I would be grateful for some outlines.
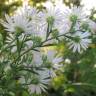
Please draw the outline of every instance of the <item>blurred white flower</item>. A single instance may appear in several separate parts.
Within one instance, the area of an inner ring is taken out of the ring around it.
[[[74,40],[70,39],[68,43],[69,49],[73,49],[73,52],[77,52],[76,51],[80,53],[84,50],[86,50],[91,42],[91,38],[90,40],[89,37],[91,34],[88,32],[83,32],[77,31],[76,33],[72,34],[71,35],[71,36],[73,39]]]
[[[34,66],[38,67],[42,65],[43,62],[41,53],[36,51],[33,51],[33,58],[32,62],[33,66]],[[38,50],[38,49],[37,48],[37,50]]]
[[[82,7],[75,7],[77,6],[70,8],[72,9],[67,8],[67,9],[63,11],[65,12],[63,12],[65,20],[69,20],[68,21],[70,20],[71,21],[75,19],[78,21],[86,20],[88,18],[85,12]]]
[[[60,30],[59,33],[60,35],[64,34],[69,33],[71,27],[71,23],[69,21],[65,20],[62,25],[58,28],[58,26],[56,27]]]
[[[94,64],[94,68],[96,68],[96,64]]]
[[[43,28],[44,26],[44,30],[47,31],[48,25],[49,22],[51,26],[51,27],[58,30],[58,31],[62,31],[62,28],[61,27],[63,23],[63,15],[59,7],[51,5],[47,7],[46,6],[46,11],[44,11],[40,14],[41,20],[41,24]],[[49,27],[50,27],[50,26],[49,25]]]
[[[47,55],[48,66],[47,64],[48,67],[46,68],[46,72],[47,70],[48,72],[51,77],[55,77],[56,76],[55,71],[56,70],[60,70],[58,69],[62,68],[62,66],[64,65],[60,64],[63,60],[63,58],[61,57],[56,57],[55,54],[56,56],[56,51],[52,50],[48,50]]]
[[[19,14],[24,16],[28,19],[35,21],[36,21],[40,20],[39,15],[40,14],[39,10],[35,7],[33,7],[26,5],[27,6],[23,6],[15,12],[17,13],[15,14]]]
[[[18,31],[19,34],[20,32],[23,33],[28,34],[32,34],[34,31],[32,24],[33,23],[28,20],[28,19],[21,15],[16,15],[12,17],[11,17],[7,15],[5,15],[6,21],[1,20],[1,24],[6,28],[5,30],[9,32],[14,33]],[[33,30],[33,31],[32,32],[32,30]]]
[[[37,8],[28,6],[25,6],[25,8],[22,8],[23,12],[24,17],[25,15],[30,21],[31,19],[31,21],[34,26],[33,25],[33,29],[32,32],[33,30],[36,34],[38,36],[45,40],[46,35],[46,31],[45,31],[43,26],[42,25],[42,19],[41,21],[42,14],[43,12],[38,10]]]
[[[48,73],[51,78],[53,78],[57,76],[55,72],[52,68],[44,68],[44,70]]]
[[[33,30],[36,35],[37,36],[42,37],[40,38],[45,39],[46,35],[46,31],[44,31],[44,28],[40,25],[42,25],[41,21],[42,23],[41,16],[42,12],[40,11],[35,7],[31,7],[27,5],[22,7],[17,11],[16,10],[16,14],[18,14],[22,15],[28,19],[28,20],[32,22],[32,26],[33,28],[32,32],[33,32]]]
[[[31,84],[28,86],[30,93],[42,94],[41,93],[43,92],[41,91],[46,92],[47,87],[50,82],[49,76],[47,72],[45,71],[36,71],[38,75],[37,74],[34,78],[33,76],[34,80],[33,84]]]
[[[92,33],[96,33],[96,23],[94,21],[90,20],[89,19],[88,25],[89,23],[89,28],[91,29]]]
[[[65,59],[65,63],[70,64],[71,62],[71,60],[67,58]]]
[[[53,50],[48,50],[47,55],[47,57],[48,61],[52,63],[53,68],[57,69],[62,65],[58,64],[63,61],[62,57],[57,57],[55,56],[57,52]]]

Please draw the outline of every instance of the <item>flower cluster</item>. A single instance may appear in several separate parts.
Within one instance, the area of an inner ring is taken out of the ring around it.
[[[80,53],[81,52],[84,50],[86,50],[91,42],[91,40],[90,38],[92,34],[91,32],[92,30],[91,28],[95,26],[91,24],[93,23],[89,18],[84,11],[82,7],[74,7],[70,9],[67,8],[63,13],[58,6],[50,6],[50,8],[46,8],[46,10],[40,11],[35,8],[31,8],[30,6],[25,6],[18,12],[13,16],[11,16],[5,15],[6,21],[1,20],[1,24],[6,28],[5,30],[11,33],[17,34],[23,34],[35,36],[39,36],[42,39],[51,38],[55,36],[57,39],[59,35],[63,35],[63,36],[68,43],[69,49],[73,49],[73,52],[77,52],[76,51]]]
[[[0,22],[3,26],[5,28],[5,32],[7,32],[7,34],[4,45],[0,50],[2,55],[4,51],[8,52],[4,56],[5,59],[7,57],[10,68],[5,71],[6,72],[14,67],[15,69],[17,78],[18,76],[20,77],[18,80],[21,85],[27,85],[24,87],[28,88],[29,93],[34,93],[41,94],[42,91],[45,92],[52,78],[56,77],[56,71],[61,70],[63,65],[62,62],[63,62],[63,58],[55,55],[59,52],[54,52],[53,50],[49,50],[46,52],[44,52],[43,47],[50,46],[55,44],[59,45],[58,44],[62,41],[66,42],[66,44],[70,51],[75,52],[81,53],[87,49],[92,42],[92,36],[95,31],[95,23],[91,20],[89,18],[84,11],[82,7],[77,7],[67,8],[67,9],[63,11],[58,7],[60,6],[51,6],[45,10],[39,10],[33,7],[27,6],[23,6],[20,10],[15,12],[14,16],[5,15],[5,20],[0,20]],[[16,70],[17,67],[18,70]],[[23,74],[22,76],[20,75]]]

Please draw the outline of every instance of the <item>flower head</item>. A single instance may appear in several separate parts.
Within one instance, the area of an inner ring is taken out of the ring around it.
[[[59,64],[63,61],[62,57],[56,57],[55,54],[56,56],[56,51],[50,50],[49,49],[46,55],[47,57],[46,63],[45,61],[45,65],[48,67],[44,69],[49,73],[49,74],[51,77],[55,77],[56,75],[55,70],[59,70],[62,66],[62,64]]]
[[[46,84],[48,87],[48,85],[50,81],[48,73],[45,71],[37,71],[37,74],[39,74],[34,76],[32,82],[33,80],[33,84],[31,84],[28,86],[30,93],[32,93],[41,94],[42,90],[44,92],[46,92],[47,86],[46,88]]]
[[[64,15],[65,19],[67,19],[73,22],[85,20],[88,18],[86,14],[85,12],[84,14],[84,11],[82,7],[75,7],[77,6],[73,7],[70,9],[68,9],[64,11]]]
[[[83,32],[77,31],[76,33],[72,34],[71,35],[72,39],[70,39],[68,43],[69,49],[73,49],[73,52],[77,52],[76,51],[80,53],[84,50],[86,50],[91,42],[91,39],[89,39],[89,35],[90,36],[92,35],[88,32]]]
[[[35,21],[40,21],[40,17],[39,16],[41,12],[42,11],[39,11],[36,7],[32,7],[27,5],[22,7],[16,11],[16,14],[19,14],[25,16],[27,19]]]
[[[6,28],[5,30],[12,33],[16,33],[20,34],[23,33],[28,34],[32,34],[32,28],[33,30],[32,24],[29,20],[22,15],[16,15],[12,17],[7,15],[5,15],[6,21],[1,20],[1,24]]]
[[[51,5],[51,6],[46,8],[46,11],[43,11],[41,15],[40,14],[41,20],[41,24],[43,28],[44,26],[44,30],[47,31],[48,26],[50,30],[51,28],[52,30],[57,29],[59,33],[60,32],[62,31],[62,27],[61,26],[63,23],[63,15],[60,9],[61,8],[59,8],[56,6]]]
[[[32,22],[32,29],[33,27],[32,32],[33,30],[35,34],[43,39],[44,38],[45,40],[46,34],[46,30],[45,32],[43,25],[42,27],[42,23],[43,23],[41,19],[42,15],[43,12],[38,10],[36,7],[31,7],[27,5],[22,7],[21,6],[21,10],[20,8],[16,13],[22,15],[30,21]]]

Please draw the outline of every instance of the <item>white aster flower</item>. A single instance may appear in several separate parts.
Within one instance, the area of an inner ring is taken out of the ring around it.
[[[52,68],[48,69],[50,68],[44,68],[44,70],[48,73],[51,78],[53,78],[57,76],[55,72]]]
[[[75,7],[77,6],[73,7],[70,9],[66,9],[64,12],[65,21],[66,20],[70,21],[68,20],[73,21],[75,19],[78,21],[86,20],[88,18],[85,12],[82,7]]]
[[[52,50],[48,50],[47,54],[47,58],[49,62],[51,62],[54,69],[59,69],[59,67],[61,67],[60,61],[61,63],[63,59],[61,58],[63,57],[56,57],[55,54],[56,56],[56,51]]]
[[[38,36],[45,40],[46,35],[46,31],[45,31],[43,26],[42,28],[42,22],[41,17],[42,11],[39,11],[36,7],[24,6],[26,7],[21,9],[23,10],[23,15],[26,16],[30,21],[31,19],[31,21],[34,26],[33,27],[34,31],[36,34]]]
[[[42,27],[44,27],[45,32],[46,31],[48,27],[48,22],[52,28],[53,26],[53,28],[59,30],[57,31],[62,31],[59,29],[62,29],[58,27],[62,27],[61,26],[63,23],[63,15],[60,9],[61,8],[59,8],[56,6],[50,5],[50,7],[47,7],[45,12],[44,10],[40,15],[41,19],[41,23]]]
[[[32,25],[32,21],[31,23],[28,19],[21,15],[16,15],[12,17],[11,17],[7,15],[5,15],[6,21],[1,20],[1,24],[6,28],[5,30],[9,32],[14,33],[18,31],[19,31],[20,34],[20,32],[23,33],[28,34],[32,34],[32,32],[34,32],[33,26]]]
[[[74,28],[77,32],[77,30],[89,31],[93,33],[93,35],[96,31],[96,23],[93,21],[89,19],[83,21],[81,22],[76,22],[75,26],[74,27]]]
[[[96,34],[96,22],[95,22],[91,20],[87,21],[88,25],[89,23],[89,27],[94,35],[95,32]]]
[[[76,51],[80,53],[84,50],[86,50],[91,42],[91,39],[89,39],[89,35],[90,36],[92,35],[88,32],[83,32],[77,31],[76,33],[69,35],[74,39],[70,39],[68,43],[69,49],[73,49],[73,52],[77,52]]]
[[[40,20],[39,16],[40,14],[39,10],[35,7],[32,7],[27,5],[20,8],[20,9],[16,11],[16,14],[18,14],[22,15],[31,20],[36,21]]]
[[[41,17],[40,17],[42,13],[43,12],[39,11],[36,7],[31,7],[27,5],[22,7],[15,13],[22,15],[28,19],[28,20],[32,22],[32,30],[33,28],[32,32],[33,30],[35,34],[43,39],[44,38],[45,40],[46,35],[46,31],[44,31],[44,29],[41,25]]]
[[[62,64],[59,64],[63,61],[62,57],[55,57],[56,53],[56,52],[52,50],[48,50],[47,55],[47,60],[48,64],[46,69],[45,67],[45,69],[49,74],[51,77],[55,77],[56,76],[55,71],[55,70],[59,70],[62,66]],[[46,64],[45,63],[45,65],[46,65]]]
[[[43,92],[41,91],[46,92],[47,87],[50,81],[48,73],[45,71],[35,71],[39,74],[34,77],[33,76],[34,79],[32,80],[34,80],[32,85],[31,83],[28,87],[30,92],[31,93],[41,94]]]

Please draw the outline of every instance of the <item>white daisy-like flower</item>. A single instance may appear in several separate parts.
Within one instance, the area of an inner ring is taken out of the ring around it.
[[[32,78],[35,78],[33,80],[33,84],[31,84],[28,86],[30,93],[42,94],[40,93],[45,92],[47,91],[45,90],[49,88],[46,87],[49,85],[50,81],[49,75],[48,75],[47,71],[36,71],[38,75],[34,75],[36,76]]]
[[[89,28],[90,28],[93,34],[96,33],[96,22],[93,21],[89,19],[90,20],[86,22],[89,24]]]
[[[46,69],[46,71],[49,75],[52,79],[53,78],[57,76],[55,72],[52,68],[48,69],[50,68],[44,68],[45,71]]]
[[[89,31],[93,33],[93,35],[96,31],[96,23],[93,21],[89,19],[85,20],[81,22],[76,22],[75,26],[74,27],[75,31],[81,30],[85,31]]]
[[[75,7],[77,6],[70,8],[72,9],[66,8],[68,9],[64,10],[64,16],[65,20],[67,20],[70,21],[68,20],[73,21],[75,18],[75,20],[80,21],[88,19],[88,17],[85,12],[83,8],[81,7]]]
[[[18,31],[20,34],[20,32],[26,34],[32,34],[32,31],[34,34],[34,25],[31,23],[33,22],[31,22],[26,18],[22,15],[16,15],[12,17],[11,17],[7,15],[5,15],[6,21],[1,20],[1,24],[6,28],[5,30],[9,32],[14,33]]]
[[[83,32],[77,31],[76,33],[72,34],[69,35],[73,38],[71,39],[70,39],[68,43],[69,49],[73,49],[73,52],[77,52],[76,51],[80,53],[84,50],[86,50],[91,42],[91,39],[88,38],[92,35],[88,32]]]
[[[27,5],[22,7],[17,11],[16,12],[16,13],[22,15],[28,19],[33,23],[31,24],[35,26],[31,26],[33,27],[33,30],[31,30],[35,32],[33,33],[37,33],[35,34],[45,40],[46,35],[46,31],[44,31],[44,27],[42,27],[42,23],[41,16],[42,12],[40,11],[35,7],[31,7]]]
[[[62,57],[56,57],[55,54],[56,56],[56,51],[52,50],[48,50],[47,55],[47,57],[48,61],[52,62],[53,67],[54,69],[58,69],[61,65],[58,63],[62,62],[63,58],[62,60]]]
[[[51,77],[55,77],[56,76],[55,71],[55,70],[59,70],[62,66],[62,64],[60,64],[63,60],[63,58],[61,57],[55,57],[56,53],[56,51],[50,50],[48,50],[47,55],[47,59],[48,63],[47,67],[49,67],[44,69],[49,73],[49,74]]]
[[[41,24],[43,28],[44,26],[44,31],[47,31],[48,26],[48,22],[51,26],[52,27],[54,28],[52,29],[57,29],[60,33],[62,30],[62,29],[61,25],[65,25],[63,23],[63,15],[59,7],[51,5],[48,7],[46,7],[46,11],[44,11],[40,14],[41,20]],[[64,31],[64,30],[63,29],[63,31]]]
[[[27,5],[25,6],[23,6],[15,12],[17,13],[15,14],[19,14],[24,16],[31,20],[35,21],[36,19],[36,21],[40,20],[39,16],[41,12],[39,12],[39,11],[36,7],[32,7]]]

